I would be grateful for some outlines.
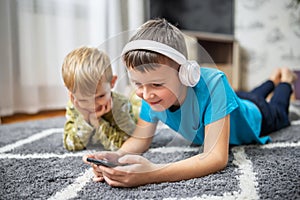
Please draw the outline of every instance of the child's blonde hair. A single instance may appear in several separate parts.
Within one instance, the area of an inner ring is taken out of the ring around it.
[[[89,96],[95,94],[96,89],[98,84],[102,81],[110,82],[113,76],[112,69],[109,57],[106,53],[96,48],[91,47],[87,47],[83,46],[85,47],[80,47],[70,52],[65,58],[62,67],[62,74],[65,85],[71,93],[75,93],[77,89],[84,95]]]

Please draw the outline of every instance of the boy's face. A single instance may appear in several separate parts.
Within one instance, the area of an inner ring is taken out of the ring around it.
[[[151,71],[142,72],[133,69],[129,70],[129,76],[131,80],[136,87],[136,95],[143,99],[150,105],[153,110],[157,111],[161,111],[165,110],[169,108],[173,105],[179,106],[184,100],[186,92],[186,88],[180,81],[178,77],[178,71],[168,66],[164,65],[160,65],[160,66]]]
[[[102,106],[106,106],[111,100],[111,93],[112,83],[106,81],[104,82],[100,81],[100,82],[97,87],[96,90],[95,94],[91,96],[85,96],[80,93],[81,92],[77,90],[76,92],[72,94],[79,107],[89,112],[96,112],[101,110]]]

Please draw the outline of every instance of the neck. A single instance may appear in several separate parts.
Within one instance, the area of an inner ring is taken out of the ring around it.
[[[173,105],[173,106],[177,107],[175,106],[179,106],[179,107],[183,104],[187,94],[187,90],[189,88],[183,85],[182,86],[180,90],[179,89],[179,94],[177,100]]]

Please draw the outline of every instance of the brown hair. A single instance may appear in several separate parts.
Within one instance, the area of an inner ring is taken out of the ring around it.
[[[129,41],[138,40],[151,40],[159,42],[167,45],[175,49],[180,52],[187,58],[187,49],[184,37],[181,31],[177,28],[164,19],[157,19],[153,20],[150,20],[145,23],[139,28],[137,32]],[[155,69],[155,67],[158,67],[158,64],[164,64],[175,63],[171,59],[161,54],[147,50],[133,50],[124,54],[123,59],[128,69],[136,69],[142,72]]]

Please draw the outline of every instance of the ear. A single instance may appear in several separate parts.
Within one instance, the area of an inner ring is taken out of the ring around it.
[[[67,93],[69,94],[69,97],[72,103],[73,104],[74,104],[74,100],[75,100],[74,96],[71,92]]]
[[[112,88],[113,88],[116,82],[117,78],[117,76],[113,76],[111,82],[110,81],[111,87]]]

